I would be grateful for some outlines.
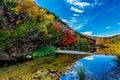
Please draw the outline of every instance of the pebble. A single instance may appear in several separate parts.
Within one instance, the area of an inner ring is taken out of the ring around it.
[[[33,57],[31,55],[27,55],[26,57],[27,59],[31,59]]]

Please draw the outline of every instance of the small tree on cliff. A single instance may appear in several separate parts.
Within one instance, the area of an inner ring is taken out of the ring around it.
[[[66,46],[68,48],[71,46],[69,45],[73,45],[71,44],[76,45],[76,38],[73,34],[71,30],[67,29],[65,31],[65,36],[64,34],[61,38],[61,44]]]

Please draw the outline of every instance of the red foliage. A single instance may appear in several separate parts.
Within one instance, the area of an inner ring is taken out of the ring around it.
[[[54,23],[51,28],[57,30],[55,31],[60,32],[61,28],[61,25],[56,23]]]
[[[76,38],[73,34],[71,30],[67,29],[66,28],[65,34],[67,35],[63,36],[62,37],[62,42],[61,40],[62,45],[66,45],[68,48],[70,44],[72,44],[76,45]]]

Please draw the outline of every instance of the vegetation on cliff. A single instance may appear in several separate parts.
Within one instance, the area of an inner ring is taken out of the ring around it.
[[[79,46],[84,45],[88,45],[89,43],[87,38],[86,37],[82,37],[70,28],[64,22],[60,20],[57,16],[43,8],[39,7],[31,0],[4,0],[6,1],[1,0],[0,3],[1,4],[0,7],[0,52],[1,54],[6,53],[5,57],[6,56],[8,56],[12,58],[16,57],[20,57],[25,56],[29,54],[31,55],[33,52],[41,48],[45,48],[51,46],[59,47],[60,48],[64,47],[67,49],[80,49]]]
[[[118,60],[120,63],[120,35],[115,35],[117,36],[107,37],[97,37],[93,38],[96,40],[96,45],[107,46],[106,48],[98,49],[98,52],[106,54],[115,55],[117,56],[119,60]]]

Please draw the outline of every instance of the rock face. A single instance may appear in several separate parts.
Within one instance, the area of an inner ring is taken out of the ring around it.
[[[10,29],[11,29],[15,22],[14,23],[15,19],[14,19],[16,15],[8,10],[8,8],[4,5],[0,5],[0,19],[2,23],[1,24],[1,28]]]
[[[5,27],[3,26],[7,25],[7,17],[3,15],[5,15],[5,6],[1,5],[0,6],[0,22],[1,20],[0,28]]]
[[[3,29],[7,31],[12,30],[16,24],[18,20],[19,21],[24,21],[24,22],[28,20],[29,18],[29,14],[25,13],[26,12],[21,12],[17,13],[13,10],[10,10],[8,6],[6,4],[2,3],[2,2],[1,0],[0,7],[0,29],[2,33],[2,31]],[[18,58],[24,58],[21,56],[27,56],[26,53],[27,55],[26,51],[27,53],[28,51],[27,52],[28,46],[24,46],[27,48],[22,48],[23,52],[25,52],[25,54],[21,55],[23,54],[19,54],[19,52],[14,52],[16,48],[17,49],[16,45],[17,47],[17,45],[20,46],[20,45],[15,43],[13,46],[16,46],[14,47],[6,54],[2,54],[4,49],[4,48],[0,46],[0,60],[14,60]],[[11,53],[12,52],[12,54],[8,54]],[[0,34],[1,37],[1,33]]]
[[[31,58],[31,55],[33,51],[37,50],[41,45],[43,47],[54,46],[63,48],[61,47],[65,46],[70,48],[68,49],[75,49],[76,43],[79,47],[82,42],[83,44],[87,42],[89,42],[90,45],[94,45],[95,43],[95,41],[89,38],[84,37],[83,41],[84,40],[85,40],[84,43],[80,40],[82,37],[77,33],[69,27],[64,23],[57,17],[56,16],[45,9],[39,7],[31,0],[0,0],[0,59],[3,60],[14,60],[18,59]],[[77,38],[76,36],[77,34],[80,38],[77,42]],[[14,7],[11,7],[11,3],[12,4],[14,3]],[[7,1],[10,1],[9,5],[7,2]],[[16,2],[10,2],[13,1],[15,1]],[[50,28],[53,27],[55,28]],[[66,43],[67,41],[67,45]],[[62,42],[62,46],[61,44]],[[68,36],[65,36],[66,35]]]
[[[27,13],[22,13],[24,12],[16,14],[14,11],[10,10],[8,10],[8,8],[4,5],[0,5],[0,16],[1,26],[0,27],[3,28],[10,30],[14,27],[12,26],[15,26],[17,22],[18,21],[23,20],[25,20],[23,21],[28,20],[29,16]]]

